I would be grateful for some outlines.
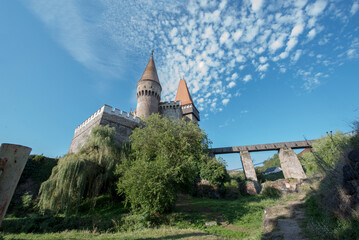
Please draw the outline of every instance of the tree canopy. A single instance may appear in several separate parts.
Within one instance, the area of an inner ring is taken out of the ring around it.
[[[143,122],[143,127],[136,128],[130,137],[132,151],[126,158],[122,159],[122,163],[118,165],[117,172],[120,176],[118,183],[118,189],[119,193],[124,195],[127,203],[130,203],[132,210],[137,211],[146,212],[150,214],[160,213],[170,210],[174,205],[176,201],[178,192],[190,192],[194,186],[195,181],[199,174],[200,165],[208,155],[206,151],[208,148],[208,141],[207,136],[196,124],[191,121],[179,120],[171,120],[157,114],[153,114]]]
[[[48,180],[42,183],[39,193],[40,197],[39,206],[42,211],[48,210],[58,212],[64,210],[69,211],[76,208],[81,201],[86,198],[93,198],[104,192],[109,192],[115,181],[114,174],[115,166],[120,162],[120,149],[115,145],[113,140],[114,134],[114,129],[107,126],[97,126],[92,130],[90,138],[82,149],[77,154],[67,154],[59,160],[58,165],[53,168],[51,175]]]

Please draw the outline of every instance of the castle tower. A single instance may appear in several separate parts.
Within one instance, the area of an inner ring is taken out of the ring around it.
[[[185,80],[181,78],[178,88],[175,100],[176,102],[179,101],[181,102],[181,107],[183,116],[185,116],[189,119],[196,122],[200,121],[199,111],[196,108],[194,104],[189,91]]]
[[[146,118],[153,113],[158,113],[159,109],[159,103],[160,101],[162,88],[160,84],[155,65],[153,58],[153,50],[151,56],[151,57],[143,74],[141,78],[137,84],[137,103],[136,116],[142,118]]]

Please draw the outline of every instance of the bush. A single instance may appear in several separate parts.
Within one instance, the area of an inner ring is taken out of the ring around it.
[[[281,191],[273,187],[267,187],[263,189],[261,193],[263,196],[268,197],[272,197],[270,198],[276,197],[280,197],[282,195]]]
[[[32,195],[27,192],[23,194],[21,198],[22,202],[22,206],[24,209],[28,209],[32,207],[32,199],[33,195]]]
[[[329,168],[333,168],[336,163],[338,162],[342,152],[347,148],[353,144],[353,137],[345,135],[341,132],[337,130],[335,134],[329,134],[325,137],[323,137],[315,141],[312,146],[312,152],[304,153],[301,159],[301,162],[308,177],[312,176],[317,173],[325,174]]]
[[[152,215],[169,211],[173,208],[176,201],[178,192],[192,192],[196,178],[199,174],[199,167],[202,161],[208,156],[206,150],[208,147],[208,142],[206,134],[195,124],[191,121],[173,121],[161,116],[157,114],[153,114],[143,122],[143,127],[136,128],[130,137],[130,141],[132,149],[132,153],[123,157],[122,164],[118,165],[117,172],[120,175],[118,183],[118,193],[125,196],[126,203],[130,203],[131,209],[135,212],[144,212]]]
[[[201,179],[207,180],[212,184],[218,187],[223,186],[224,182],[229,181],[229,176],[226,169],[226,165],[224,160],[220,158],[218,160],[215,158],[210,158],[209,161],[202,166],[200,171],[200,175]]]

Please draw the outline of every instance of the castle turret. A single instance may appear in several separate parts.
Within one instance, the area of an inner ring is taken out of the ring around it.
[[[189,91],[186,83],[184,79],[181,79],[178,88],[175,100],[176,102],[179,101],[181,102],[181,107],[183,116],[186,116],[187,118],[196,122],[200,121],[199,111],[197,109],[194,104]]]
[[[153,58],[153,50],[151,56],[151,57],[143,74],[141,78],[137,84],[137,103],[136,116],[142,118],[146,118],[153,113],[158,113],[159,109],[159,103],[160,101],[162,88],[160,84],[155,65]]]

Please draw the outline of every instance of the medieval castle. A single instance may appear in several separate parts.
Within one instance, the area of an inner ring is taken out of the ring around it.
[[[104,105],[85,121],[76,128],[69,150],[69,153],[74,153],[79,151],[90,135],[92,129],[98,125],[108,125],[115,128],[115,142],[120,143],[127,141],[132,132],[132,130],[140,125],[140,119],[144,119],[153,113],[157,113],[176,120],[185,117],[190,120],[197,122],[200,121],[199,111],[195,107],[186,83],[184,79],[181,79],[178,88],[175,101],[167,102],[161,102],[161,94],[162,88],[158,77],[157,72],[153,58],[153,52],[141,78],[137,84],[137,107],[135,111],[128,114],[125,112],[107,105]]]

